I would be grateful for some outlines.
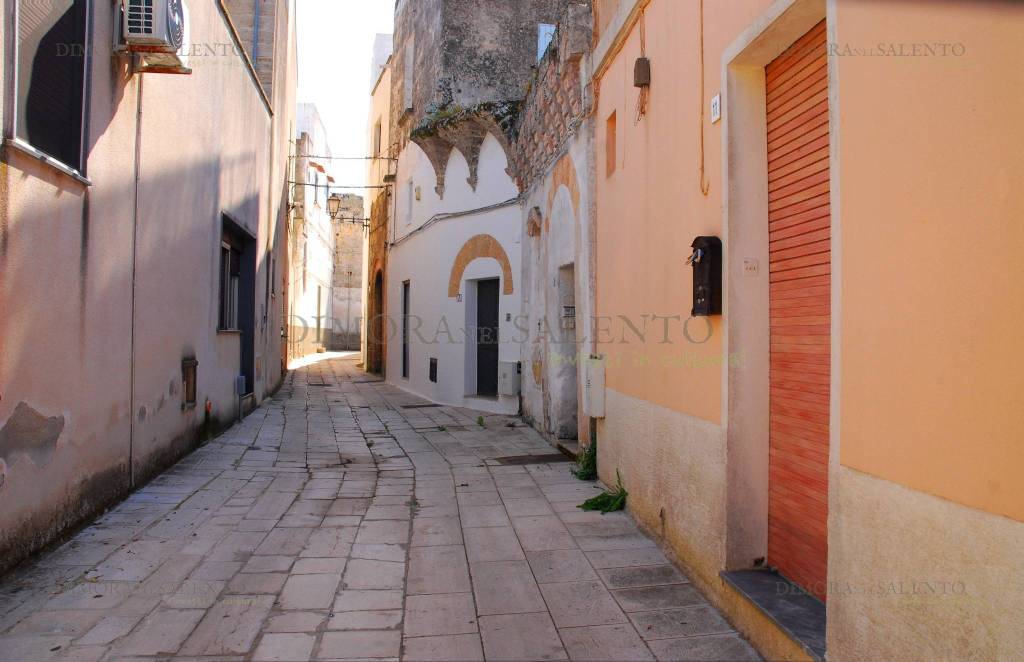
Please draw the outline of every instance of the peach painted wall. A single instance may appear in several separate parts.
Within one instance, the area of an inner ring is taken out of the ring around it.
[[[1024,70],[1018,61],[1024,37],[1024,4],[936,2],[925,11],[915,2],[838,2],[837,11],[838,46],[869,47],[890,43],[942,43],[963,45],[961,56],[875,57],[838,56],[841,162],[838,170],[841,228],[841,400],[840,463],[956,502],[1019,520],[1024,519],[1024,388],[1022,328],[1024,324],[1024,157]]]
[[[609,342],[607,332],[596,350],[607,355],[607,388],[715,423],[720,423],[723,353],[721,316],[711,317],[712,337],[701,344],[689,342],[682,333],[682,321],[689,317],[692,304],[692,269],[684,264],[696,235],[722,235],[721,123],[712,124],[699,116],[720,88],[720,53],[770,3],[765,0],[731,0],[727,13],[709,2],[704,13],[704,95],[700,98],[698,3],[656,0],[647,6],[643,22],[652,75],[648,113],[639,123],[634,121],[638,90],[632,80],[633,64],[641,51],[640,24],[635,27],[595,88],[598,95],[595,114],[596,212],[597,253],[596,314],[602,316],[626,315],[638,325],[641,315],[681,316],[669,323],[671,343],[663,343],[663,321],[649,321],[647,343],[638,343],[630,331],[624,334],[632,343]],[[617,151],[615,174],[606,178],[605,123],[613,110],[616,114]],[[708,328],[702,319],[690,322],[690,336],[699,341],[707,336]],[[707,196],[701,192],[700,139],[704,131],[704,177],[709,186]],[[616,321],[611,327],[616,340],[623,338],[623,325]]]

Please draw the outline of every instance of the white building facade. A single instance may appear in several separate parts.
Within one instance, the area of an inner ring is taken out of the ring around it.
[[[334,230],[327,203],[333,178],[328,172],[330,152],[324,125],[314,104],[302,103],[298,105],[296,134],[297,152],[292,188],[291,271],[289,278],[289,358],[293,359],[325,349],[331,340],[333,309]]]
[[[493,135],[487,134],[480,145],[476,187],[471,187],[468,161],[458,149],[451,149],[444,172],[443,197],[437,192],[435,169],[419,145],[409,142],[398,158],[396,182],[397,191],[390,252],[388,257],[387,312],[388,346],[386,372],[389,380],[434,401],[499,413],[518,413],[518,392],[499,394],[499,369],[510,370],[519,360],[520,345],[526,338],[526,328],[517,328],[521,306],[520,270],[521,240],[517,187],[510,176],[504,149]]]
[[[520,189],[515,177],[514,144],[519,114],[540,60],[568,0],[446,0],[426,4],[406,0],[397,3],[390,71],[390,115],[392,156],[397,157],[391,183],[383,294],[378,300],[385,314],[378,324],[384,334],[382,372],[388,381],[437,402],[503,414],[519,414],[522,348],[531,335],[523,310],[522,256],[523,224]],[[537,40],[519,39],[523,34],[536,34]]]

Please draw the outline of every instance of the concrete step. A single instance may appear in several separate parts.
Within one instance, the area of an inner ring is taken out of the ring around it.
[[[580,448],[578,441],[574,440],[556,440],[556,447],[564,454],[576,461]]]

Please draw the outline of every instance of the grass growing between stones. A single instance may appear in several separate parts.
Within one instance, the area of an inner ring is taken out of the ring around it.
[[[620,472],[616,469],[617,481],[617,486],[585,501],[584,503],[577,507],[588,511],[598,510],[605,513],[622,510],[625,506],[628,493],[622,484]]]
[[[583,447],[577,455],[576,463],[572,470],[573,475],[580,480],[590,481],[596,479],[597,475],[597,463],[596,440]]]

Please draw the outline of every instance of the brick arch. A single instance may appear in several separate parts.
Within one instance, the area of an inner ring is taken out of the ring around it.
[[[487,234],[478,234],[467,240],[458,253],[452,265],[448,287],[448,298],[455,298],[459,294],[462,277],[468,265],[474,260],[480,258],[492,258],[498,261],[501,267],[503,275],[503,294],[508,295],[513,294],[513,282],[511,265],[508,256],[497,239]]]
[[[577,172],[573,161],[569,154],[565,154],[560,158],[552,169],[551,182],[548,193],[547,210],[545,217],[545,225],[550,217],[555,197],[559,188],[563,186],[569,191],[575,217],[579,219],[580,192]]]

